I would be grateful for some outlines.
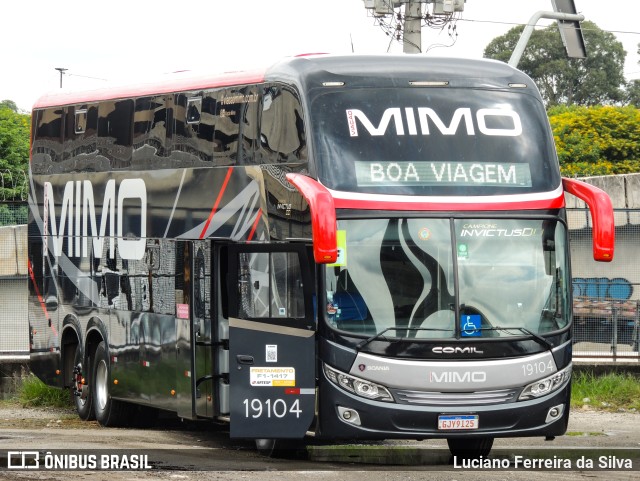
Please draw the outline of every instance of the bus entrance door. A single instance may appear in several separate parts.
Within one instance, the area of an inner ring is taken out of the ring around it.
[[[177,243],[177,263],[180,267],[176,282],[180,289],[176,289],[176,310],[177,392],[176,397],[178,415],[186,419],[195,419],[199,417],[213,417],[214,409],[212,400],[213,388],[213,348],[210,309],[211,297],[211,242],[205,241],[181,241]]]
[[[230,436],[238,438],[303,438],[315,416],[315,352],[312,281],[310,267],[304,246],[280,245],[233,246],[229,254],[229,306]]]

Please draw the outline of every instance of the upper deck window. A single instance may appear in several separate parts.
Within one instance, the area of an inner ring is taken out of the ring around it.
[[[560,174],[545,110],[538,100],[527,94],[493,90],[438,88],[389,88],[385,89],[359,89],[332,91],[317,96],[311,104],[316,160],[321,181],[331,189],[368,193],[431,195],[482,195],[542,192],[554,190],[560,185]]]
[[[87,109],[86,108],[82,109],[77,109],[75,112],[75,134],[82,134],[86,131],[87,117]]]

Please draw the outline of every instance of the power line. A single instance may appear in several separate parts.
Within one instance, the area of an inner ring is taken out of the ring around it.
[[[66,75],[71,76],[79,77],[84,78],[91,79],[95,80],[108,81],[108,79],[101,78],[83,75],[69,73]]]
[[[471,19],[467,18],[459,18],[458,21],[466,22],[483,23],[504,25],[519,26],[528,26],[528,23],[516,22],[503,21],[489,20]],[[610,33],[615,34],[623,34],[640,35],[640,31],[607,30],[601,29],[601,31]],[[581,30],[585,31],[594,30],[596,29],[585,27],[581,25]],[[547,28],[541,25],[540,28]]]
[[[427,12],[423,19],[422,27],[438,28],[443,29],[444,24],[449,23],[449,25],[454,24],[458,21],[476,23],[484,23],[488,24],[527,27],[528,23],[508,21],[488,20],[464,18],[462,15],[455,15],[446,19],[442,19],[437,16],[431,15]],[[397,11],[385,18],[387,16],[377,17],[374,14],[374,24],[380,27],[385,34],[390,37],[389,49],[393,40],[400,41],[407,41],[404,37],[403,33],[404,16]],[[599,28],[589,28],[581,24],[580,29],[583,31],[594,31],[598,30],[606,33],[622,35],[640,35],[640,31],[614,30],[606,30]],[[454,27],[453,35],[449,31],[449,36],[452,40],[450,45],[439,43],[428,47],[427,51],[433,48],[451,46],[455,45],[458,34]],[[532,25],[538,28],[546,28],[550,25]]]

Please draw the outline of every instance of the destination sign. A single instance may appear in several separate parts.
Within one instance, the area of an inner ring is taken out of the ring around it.
[[[531,174],[529,164],[519,163],[502,163],[496,162],[490,163],[468,162],[410,162],[406,161],[392,162],[377,162],[355,161],[355,171],[358,186],[364,187],[381,186],[474,186],[519,187],[526,188],[532,186]]]

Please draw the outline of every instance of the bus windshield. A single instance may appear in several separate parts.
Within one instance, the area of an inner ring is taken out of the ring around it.
[[[408,195],[474,195],[519,194],[554,191],[561,184],[553,142],[543,105],[535,98],[522,92],[453,88],[423,88],[347,89],[339,91],[328,91],[316,96],[310,106],[315,157],[320,181],[331,189],[351,192]]]
[[[568,264],[566,228],[560,221],[543,219],[469,219],[393,218],[384,219],[340,220],[338,226],[340,253],[337,263],[326,267],[327,320],[334,328],[356,334],[371,335],[390,328],[384,338],[470,338],[522,336],[523,332],[541,334],[564,328],[568,323]],[[456,323],[456,309],[460,315]]]

